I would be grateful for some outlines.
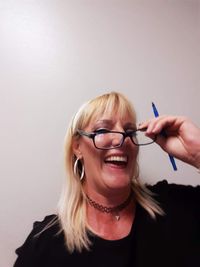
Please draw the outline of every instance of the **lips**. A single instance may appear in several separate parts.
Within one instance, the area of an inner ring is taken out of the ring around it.
[[[107,157],[106,157],[104,161],[105,163],[109,164],[122,165],[126,165],[128,161],[128,157],[123,155],[124,156],[120,155],[111,155]]]

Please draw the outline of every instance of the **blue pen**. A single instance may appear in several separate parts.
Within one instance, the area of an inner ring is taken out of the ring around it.
[[[169,154],[168,153],[170,161],[175,172],[177,169],[177,168],[174,157]],[[154,103],[152,101],[152,106],[155,118],[156,117],[160,116],[159,115],[158,111]],[[166,133],[162,132],[163,135],[166,135],[164,134]]]

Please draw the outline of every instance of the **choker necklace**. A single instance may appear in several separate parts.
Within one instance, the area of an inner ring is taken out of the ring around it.
[[[131,201],[133,194],[133,192],[131,191],[127,199],[122,203],[114,207],[107,207],[102,205],[98,203],[93,200],[86,194],[87,200],[90,205],[101,212],[106,213],[113,213],[115,217],[115,218],[118,222],[120,219],[120,217],[119,212],[128,206]]]

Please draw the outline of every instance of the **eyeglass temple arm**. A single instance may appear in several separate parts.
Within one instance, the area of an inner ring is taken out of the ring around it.
[[[143,132],[147,130],[147,127],[141,128],[139,128],[139,125],[136,130],[137,131],[142,131]]]
[[[93,138],[93,136],[96,134],[92,133],[88,133],[81,130],[77,130],[77,132],[81,135],[88,136],[86,137]]]

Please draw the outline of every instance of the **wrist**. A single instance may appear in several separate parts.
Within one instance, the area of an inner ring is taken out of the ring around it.
[[[193,161],[193,166],[200,170],[200,153],[199,148],[198,150],[195,154]]]
[[[197,167],[197,172],[200,173],[200,162],[198,161],[195,165],[196,169]]]

